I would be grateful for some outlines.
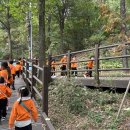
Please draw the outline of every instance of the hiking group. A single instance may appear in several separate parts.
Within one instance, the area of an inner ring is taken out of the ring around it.
[[[61,72],[61,76],[66,76],[67,74],[67,63],[68,59],[67,55],[64,55],[60,60],[60,62],[56,62],[55,59],[52,59],[51,64],[51,71],[52,71],[51,75],[54,76],[55,76],[55,71],[59,64],[60,66]],[[94,65],[94,58],[92,55],[87,62],[86,65],[85,70],[86,68],[86,71],[84,75],[82,75],[86,78],[87,77],[92,77],[92,69]],[[78,65],[78,61],[76,57],[77,56],[73,56],[70,61],[70,63],[71,75],[76,76],[78,75],[78,71],[77,73],[78,69],[77,71]]]
[[[17,93],[18,99],[14,102],[9,118],[9,129],[12,130],[32,130],[31,119],[32,119],[36,122],[38,118],[38,113],[35,105],[33,101],[30,96],[28,88],[25,86],[21,86],[23,87],[18,88]],[[14,81],[15,83],[15,77],[20,78],[21,73],[22,75],[23,62],[21,58],[20,58],[18,62],[17,62],[15,66],[13,65],[13,61],[11,60],[8,62],[5,61],[1,63],[0,74],[0,125],[1,125],[3,120],[7,120],[6,119],[8,104],[9,100],[7,99],[12,96],[12,91],[15,90]]]

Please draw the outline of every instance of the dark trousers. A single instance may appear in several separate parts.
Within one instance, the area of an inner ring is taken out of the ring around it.
[[[77,68],[75,67],[70,69],[73,71],[71,73],[72,75],[77,76]]]
[[[88,70],[86,74],[86,76],[92,77],[92,73],[91,69],[93,68],[90,68],[86,67],[87,71]]]
[[[15,74],[11,74],[13,75],[13,79],[12,88],[14,89],[15,88],[14,85],[15,78]]]
[[[62,65],[61,68],[61,72],[62,70],[61,75],[62,76],[63,76],[67,75],[66,66],[67,65]]]
[[[7,101],[7,97],[6,99],[0,99],[0,120],[1,118],[2,117],[6,117],[7,113],[6,112]]]
[[[20,73],[20,71],[16,71],[16,77],[17,75],[19,79]]]
[[[20,71],[21,75],[23,74],[23,70]]]
[[[30,123],[30,125],[23,127],[19,128],[21,127],[16,127],[15,125],[15,130],[32,130],[32,125]]]

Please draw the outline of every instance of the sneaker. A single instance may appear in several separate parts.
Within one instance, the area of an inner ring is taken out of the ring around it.
[[[1,121],[4,121],[6,118],[7,117],[3,117],[2,116]]]

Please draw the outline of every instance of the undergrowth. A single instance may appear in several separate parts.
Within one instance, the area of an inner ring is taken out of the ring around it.
[[[57,130],[90,130],[88,129],[95,130],[120,130],[124,128],[124,124],[122,124],[122,121],[126,123],[130,116],[130,114],[129,113],[127,117],[126,115],[128,114],[123,111],[117,121],[115,121],[118,110],[123,96],[123,94],[111,93],[113,92],[105,91],[101,91],[98,89],[89,89],[89,88],[78,85],[72,80],[62,79],[58,79],[60,80],[56,80],[50,84],[49,89],[49,114],[52,121]],[[129,99],[127,98],[125,102],[124,107],[129,107]]]

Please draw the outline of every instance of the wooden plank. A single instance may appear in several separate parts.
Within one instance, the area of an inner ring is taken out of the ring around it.
[[[129,78],[125,78],[121,79],[122,78],[117,78],[113,77],[113,79],[111,78],[104,78],[106,77],[102,78],[104,77],[100,78],[100,83],[99,87],[103,87],[114,88],[126,88],[129,80]],[[89,78],[76,78],[76,82],[79,84],[81,84],[85,86],[92,86],[96,87],[97,85],[94,79],[95,78],[91,78],[87,77]]]

